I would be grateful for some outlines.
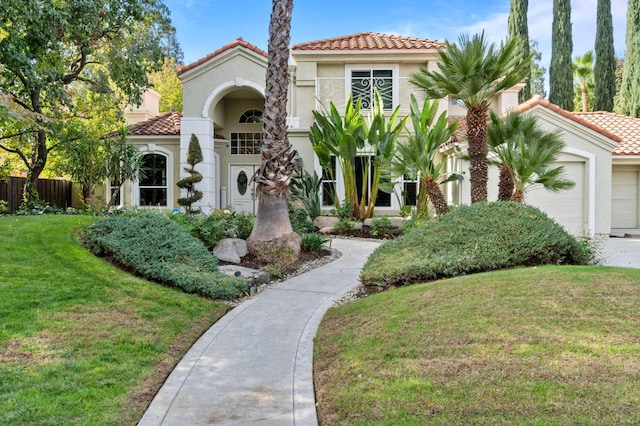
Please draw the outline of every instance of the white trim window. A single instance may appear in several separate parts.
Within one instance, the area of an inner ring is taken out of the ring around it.
[[[166,207],[168,198],[169,187],[168,183],[168,170],[169,164],[167,156],[159,153],[147,153],[143,155],[141,168],[143,172],[140,177],[138,183],[138,198],[140,206],[153,206]]]
[[[260,132],[232,132],[230,139],[230,150],[232,155],[251,155],[260,154],[263,140],[263,134]]]
[[[390,110],[397,104],[397,95],[398,87],[396,75],[398,70],[393,67],[387,67],[385,68],[347,68],[349,79],[349,89],[352,93],[354,102],[361,98],[362,104],[362,109],[367,110],[372,108],[374,96],[374,89],[378,88],[383,100],[383,109]]]
[[[263,133],[260,131],[254,131],[246,132],[231,132],[230,137],[230,154],[235,155],[253,155],[260,154],[263,141]],[[240,116],[238,123],[248,130],[261,129],[263,116],[263,112],[257,109],[249,109]]]

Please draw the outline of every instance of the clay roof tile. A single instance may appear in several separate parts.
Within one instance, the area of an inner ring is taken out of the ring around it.
[[[290,50],[299,51],[336,51],[369,50],[412,50],[435,49],[442,49],[446,46],[444,41],[425,39],[410,37],[369,32],[363,32],[355,34],[313,41],[301,43],[292,46]]]
[[[128,129],[128,134],[131,136],[180,136],[180,125],[182,114],[175,111],[170,111],[140,122],[130,125]]]
[[[608,130],[621,138],[621,142],[614,151],[613,155],[621,156],[632,155],[640,155],[640,118],[636,118],[609,112],[601,112],[574,113],[580,118],[592,124]]]

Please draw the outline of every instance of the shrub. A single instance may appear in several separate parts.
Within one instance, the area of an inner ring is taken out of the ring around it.
[[[372,219],[371,230],[371,235],[376,237],[381,236],[385,236],[390,233],[392,226],[391,220],[386,216],[382,216],[380,217],[376,217]]]
[[[290,204],[289,207],[289,216],[291,224],[293,231],[301,235],[312,232],[316,229],[312,221],[307,213],[304,209],[296,207]]]
[[[583,245],[537,208],[513,202],[498,202],[494,203],[477,203],[470,206],[462,206],[436,220],[432,221],[401,237],[383,244],[370,256],[361,273],[362,283],[384,286],[398,285],[519,266],[531,266],[545,264],[587,264],[590,259]]]
[[[340,205],[340,206],[331,210],[331,214],[335,215],[336,216],[340,219],[346,219],[350,220],[353,219],[352,210],[351,206],[348,200],[345,199]]]
[[[236,238],[247,239],[250,235],[254,225],[255,220],[255,216],[249,213],[240,213],[230,210],[217,210],[209,215],[171,215],[171,219],[179,223],[189,231],[194,236],[202,241],[207,248],[213,248],[221,239],[228,238]]]
[[[334,226],[334,232],[339,235],[345,234],[355,229],[356,222],[355,222],[350,219],[344,218],[340,218],[338,221]]]
[[[302,209],[311,221],[321,214],[320,191],[322,184],[322,178],[314,171],[313,176],[305,170],[301,175],[296,174],[292,175],[290,190],[290,202],[298,208]]]
[[[320,252],[323,250],[323,246],[331,240],[329,236],[317,233],[306,233],[301,235],[301,249],[307,252]]]
[[[257,256],[259,260],[269,260],[270,262],[265,268],[272,278],[280,279],[284,277],[285,273],[293,269],[297,261],[297,256],[295,256],[294,252],[291,248],[278,245],[264,247],[264,251]]]
[[[86,230],[83,237],[86,247],[96,255],[110,257],[118,264],[136,274],[153,281],[179,288],[189,293],[195,293],[214,299],[234,299],[247,290],[245,281],[227,275],[219,271],[216,260],[202,243],[183,229],[180,225],[161,214],[143,213],[135,216],[109,216],[101,219]]]

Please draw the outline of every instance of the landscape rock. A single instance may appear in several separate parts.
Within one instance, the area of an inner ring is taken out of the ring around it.
[[[249,268],[235,265],[221,265],[220,270],[230,275],[236,276],[245,280],[248,284],[253,285],[265,284],[270,282],[270,274],[266,271],[254,269]]]
[[[339,220],[337,217],[333,216],[319,216],[314,219],[314,226],[321,230],[325,228],[333,228],[338,221]]]
[[[227,238],[219,241],[213,248],[213,255],[220,260],[223,261],[237,264],[241,262],[241,258],[248,254],[247,244],[245,240],[236,238]]]
[[[334,228],[330,226],[328,227],[324,227],[319,229],[319,233],[327,235],[328,234],[333,234],[334,232]]]

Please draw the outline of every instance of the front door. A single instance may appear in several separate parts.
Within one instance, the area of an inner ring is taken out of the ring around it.
[[[255,193],[255,183],[251,180],[259,166],[255,165],[230,165],[230,177],[229,181],[230,191],[230,203],[234,210],[238,212],[256,213],[257,205]]]

